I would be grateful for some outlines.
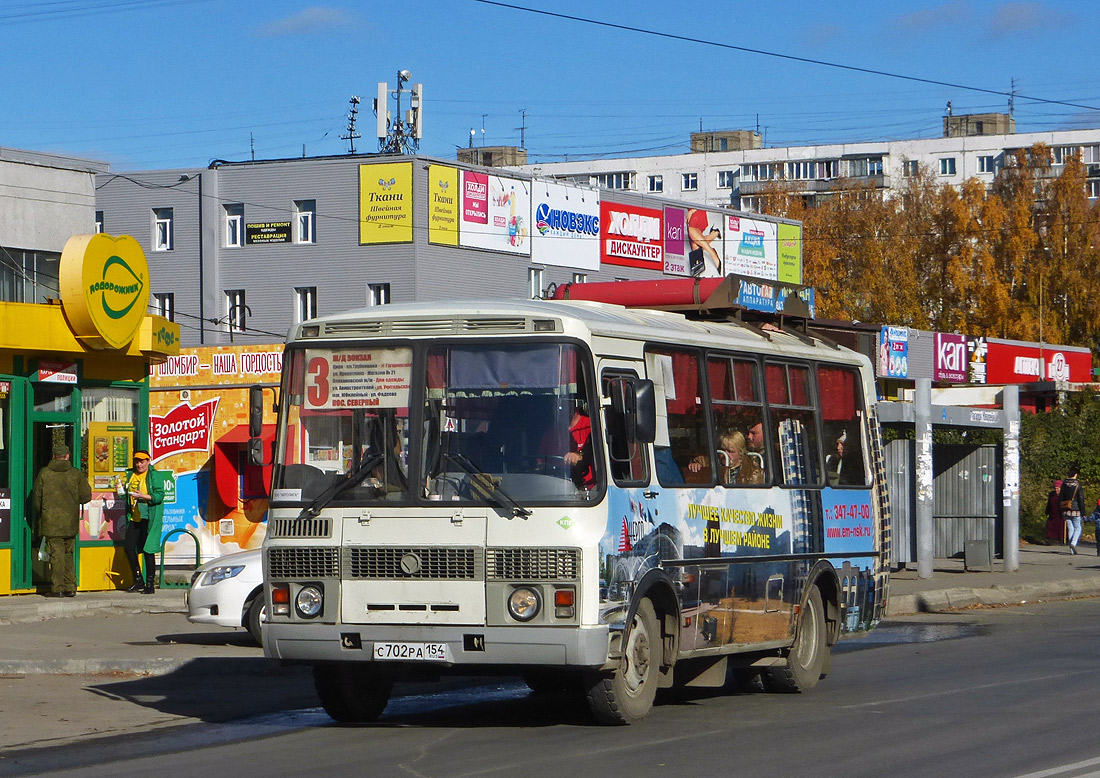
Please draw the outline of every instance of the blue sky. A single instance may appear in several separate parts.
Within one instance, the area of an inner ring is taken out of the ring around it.
[[[0,6],[0,145],[105,160],[117,171],[206,165],[213,159],[248,160],[252,135],[257,159],[346,153],[348,97],[361,95],[358,151],[374,149],[371,104],[379,80],[395,85],[397,71],[406,68],[425,91],[423,153],[449,159],[474,136],[476,145],[520,144],[521,111],[526,111],[526,144],[532,162],[596,155],[684,153],[690,132],[700,129],[762,129],[766,146],[937,136],[948,99],[957,113],[1007,110],[1007,96],[891,78],[563,19],[467,0],[414,0],[405,3],[267,0],[6,0]],[[1017,93],[1086,107],[1047,104],[1016,98],[1018,131],[1100,127],[1100,90],[1100,1],[1005,2],[991,0],[782,2],[513,0],[516,5],[690,38],[1008,93],[1015,77]]]

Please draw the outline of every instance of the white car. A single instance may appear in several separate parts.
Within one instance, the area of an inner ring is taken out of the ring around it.
[[[194,623],[246,628],[257,643],[262,643],[260,626],[266,615],[263,589],[261,549],[255,549],[222,556],[200,566],[192,576],[190,588],[186,595],[188,620]]]

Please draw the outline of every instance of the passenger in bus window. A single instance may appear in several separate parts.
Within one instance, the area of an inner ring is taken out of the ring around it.
[[[595,477],[591,442],[591,422],[580,401],[574,401],[572,414],[569,426],[569,450],[564,457],[566,463],[570,466],[574,483],[581,489],[590,490],[595,484]]]
[[[845,444],[847,439],[847,434],[845,430],[835,440],[833,448],[827,456],[825,461],[826,469],[826,475],[829,485],[835,486],[842,482],[842,474],[844,467]]]
[[[746,437],[739,431],[730,431],[720,435],[717,455],[718,471],[721,484],[758,484],[764,481],[762,470],[755,460],[746,453]],[[689,465],[690,472],[698,472],[709,464],[705,455],[698,455]]]

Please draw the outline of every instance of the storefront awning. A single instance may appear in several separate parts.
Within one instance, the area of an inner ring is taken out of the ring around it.
[[[247,424],[241,424],[221,436],[214,444],[214,477],[219,498],[227,507],[235,508],[239,499],[265,498],[269,495],[272,472],[272,443],[275,437],[275,425],[263,425],[261,437],[266,464],[262,467],[248,463],[247,446],[249,438]]]

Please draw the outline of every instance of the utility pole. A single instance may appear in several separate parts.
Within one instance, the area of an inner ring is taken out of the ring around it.
[[[521,127],[517,129],[519,129],[521,133],[521,137],[520,148],[525,149],[525,116],[526,112],[525,108],[520,110],[521,116]]]
[[[423,130],[423,84],[413,84],[411,89],[403,89],[404,85],[411,79],[411,73],[407,70],[400,70],[397,75],[397,90],[390,92],[385,82],[378,82],[378,96],[375,100],[374,107],[377,119],[377,135],[379,142],[379,151],[383,153],[404,154],[417,152]],[[391,94],[396,100],[396,112],[393,119],[389,114],[388,101]],[[402,116],[401,99],[403,94],[409,95],[409,109]]]
[[[1013,77],[1010,83],[1010,91],[1008,105],[1009,116],[1014,116],[1014,108],[1017,80]]]

